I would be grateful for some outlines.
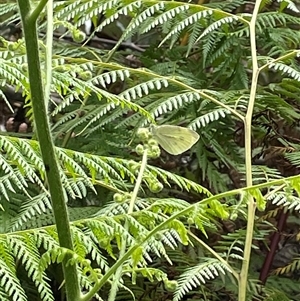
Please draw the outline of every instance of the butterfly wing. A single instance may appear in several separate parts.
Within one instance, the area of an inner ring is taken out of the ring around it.
[[[186,151],[192,147],[199,139],[199,135],[194,131],[190,129],[178,126],[168,125],[163,125],[152,128],[152,132],[154,136],[162,148],[169,153],[173,155],[178,155]]]

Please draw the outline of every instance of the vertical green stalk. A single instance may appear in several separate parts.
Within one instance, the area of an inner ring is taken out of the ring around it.
[[[245,155],[246,177],[246,184],[248,187],[253,185],[252,176],[252,157],[251,136],[252,118],[255,101],[259,71],[257,60],[256,45],[256,31],[255,29],[257,16],[259,11],[261,0],[256,0],[250,24],[250,40],[252,63],[252,79],[249,102],[248,105],[247,113],[244,119],[245,137]],[[239,292],[238,301],[246,301],[248,274],[250,260],[251,250],[253,235],[256,204],[253,197],[249,194],[248,204],[247,223],[247,229],[244,252],[244,258],[240,275],[239,284]]]
[[[42,11],[47,3],[47,0],[41,0],[34,9],[31,7],[30,0],[18,0],[19,7],[22,21],[27,53],[28,67],[32,105],[37,134],[47,177],[56,225],[60,246],[73,250],[73,245],[64,192],[62,185],[58,163],[56,158],[55,149],[52,140],[48,118],[45,97],[43,87],[40,62],[39,53],[37,33],[37,20],[41,11]],[[75,301],[79,300],[80,292],[77,270],[75,265],[66,265],[70,258],[66,257],[63,262],[63,269],[65,280],[67,301]]]
[[[128,210],[128,214],[132,214],[134,207],[135,202],[137,198],[138,192],[140,188],[145,170],[147,163],[148,154],[148,150],[146,148],[144,151],[141,165],[137,180],[132,194]],[[118,285],[122,276],[122,271],[123,265],[122,263],[117,269],[112,282],[112,285],[109,296],[108,301],[114,301],[116,297],[118,289]],[[126,240],[124,237],[122,240],[122,246],[119,254],[119,258],[123,258],[126,252]],[[125,223],[125,230],[129,230],[129,225],[127,220]]]
[[[46,45],[46,57],[45,61],[46,71],[45,90],[46,110],[49,109],[49,103],[51,87],[52,79],[52,58],[53,38],[53,0],[50,0],[47,4],[47,24]]]

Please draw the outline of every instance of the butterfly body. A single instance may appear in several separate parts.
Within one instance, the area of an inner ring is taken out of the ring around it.
[[[181,154],[189,149],[198,141],[199,137],[198,133],[190,129],[183,127],[171,125],[162,125],[160,126],[152,126],[151,129],[153,136],[164,150],[173,155],[177,155]]]

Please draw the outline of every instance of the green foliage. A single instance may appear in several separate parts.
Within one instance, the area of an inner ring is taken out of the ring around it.
[[[192,286],[196,287],[201,284],[205,284],[207,280],[213,279],[221,274],[225,274],[225,271],[229,272],[227,266],[221,263],[215,259],[207,259],[203,258],[203,262],[198,265],[191,268],[187,269],[185,273],[182,274],[178,282],[178,287],[174,297],[174,301],[181,300],[185,293],[190,291]]]
[[[193,243],[201,255],[192,257],[173,250],[187,247],[192,240],[191,232],[196,231],[203,240],[211,237],[229,217],[244,225],[247,200],[250,194],[255,197],[260,211],[269,203],[299,212],[298,180],[285,180],[280,164],[255,164],[255,160],[263,156],[266,149],[274,146],[295,147],[297,141],[284,132],[281,124],[294,126],[299,117],[299,50],[291,50],[298,47],[300,19],[290,12],[299,12],[292,1],[262,2],[256,25],[257,50],[260,75],[253,117],[253,183],[274,182],[248,191],[240,191],[213,199],[213,194],[244,186],[244,159],[243,125],[237,114],[245,115],[250,94],[251,66],[249,40],[250,11],[245,0],[212,2],[203,5],[182,1],[54,1],[54,27],[63,26],[66,30],[64,35],[77,38],[85,22],[91,18],[95,26],[92,36],[124,17],[129,20],[119,42],[146,38],[151,46],[136,55],[143,68],[129,67],[126,60],[128,50],[117,52],[86,46],[80,47],[64,38],[54,42],[50,116],[61,176],[68,201],[75,248],[74,253],[58,246],[44,166],[37,140],[1,135],[0,172],[1,235],[0,240],[1,265],[0,300],[29,300],[29,296],[43,300],[54,300],[53,289],[49,283],[61,281],[50,273],[54,263],[60,263],[65,256],[70,256],[70,264],[77,265],[81,287],[88,291],[114,264],[120,253],[122,242],[126,241],[126,247],[139,246],[124,263],[119,287],[122,293],[116,298],[130,298],[134,295],[149,300],[152,294],[145,296],[144,285],[152,288],[152,281],[160,282],[161,286],[152,300],[162,298],[171,281],[177,280],[174,299],[181,300],[185,294],[202,299],[219,300],[212,288],[217,287],[222,296],[230,286],[230,300],[236,299],[236,288],[231,271],[221,258],[239,270],[243,255],[245,229],[235,230],[231,233],[222,233],[220,242],[214,248],[220,258],[213,258],[208,248],[200,247],[199,241]],[[184,125],[197,131],[201,137],[198,143],[187,156],[191,163],[184,165],[182,156],[178,167],[168,171],[163,168],[162,161],[173,161],[165,154],[161,160],[150,162],[145,172],[140,192],[132,215],[127,215],[129,200],[125,197],[121,203],[113,202],[113,193],[130,196],[140,167],[139,159],[134,152],[136,142],[135,135],[138,128],[155,122]],[[0,86],[12,85],[26,97],[27,116],[33,121],[25,50],[23,38],[14,42],[0,37]],[[20,20],[15,3],[0,4],[1,26]],[[273,292],[279,281],[277,279],[264,289],[263,300],[287,300],[288,292]],[[298,152],[284,154],[293,167],[299,167]],[[263,241],[270,231],[263,231],[257,222],[256,241]],[[158,181],[165,188],[155,196],[149,187]],[[299,270],[299,260],[295,260],[282,272]],[[45,59],[43,36],[40,42],[42,67]],[[165,267],[172,263],[176,266],[175,278]],[[38,29],[44,31],[46,18],[42,13]],[[258,296],[256,284],[249,289],[253,295]],[[289,187],[290,191],[278,189],[283,182]],[[99,13],[105,15],[104,21],[97,23]],[[266,199],[264,189],[269,189]]]

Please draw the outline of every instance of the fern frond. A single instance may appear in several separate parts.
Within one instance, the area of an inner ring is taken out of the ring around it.
[[[68,249],[60,247],[58,247],[50,250],[42,255],[37,271],[38,274],[42,274],[48,266],[52,263],[61,263],[64,259],[68,258],[68,264],[77,265],[82,269],[83,273],[83,275],[90,274],[90,282],[96,282],[98,279],[98,275],[96,271],[91,267],[90,262],[90,261],[80,256],[74,252]]]
[[[94,78],[90,81],[94,84],[101,84],[103,88],[105,88],[110,84],[116,82],[118,78],[122,81],[126,80],[125,79],[130,77],[130,73],[129,70],[125,69],[121,69],[117,70],[113,70],[97,76],[93,77]]]
[[[16,215],[10,222],[10,230],[15,231],[20,228],[28,227],[30,228],[29,224],[34,224],[34,226],[39,227],[47,225],[53,221],[53,216],[51,211],[52,207],[49,197],[49,193],[42,193],[30,199],[23,200],[23,201]],[[48,213],[48,215],[43,218],[42,213]],[[16,196],[14,197],[22,198],[22,196]],[[36,223],[32,222],[36,219]],[[49,214],[51,217],[49,220]]]
[[[179,33],[184,30],[188,26],[198,22],[201,18],[205,18],[213,14],[213,10],[207,9],[193,14],[189,16],[180,22],[176,24],[172,30],[167,34],[165,38],[161,41],[160,46],[163,44],[174,35]]]
[[[148,81],[128,89],[121,93],[120,96],[125,98],[126,99],[135,99],[138,97],[142,97],[144,92],[146,96],[149,92],[149,90],[153,90],[155,89],[159,90],[163,87],[168,87],[169,85],[168,81],[166,79],[162,78],[155,78]]]
[[[28,79],[25,75],[23,71],[22,69],[21,71],[21,66],[16,63],[10,62],[6,60],[2,59],[0,59],[0,76],[9,81],[9,83],[19,88],[21,88],[26,91],[28,91],[29,84]]]
[[[283,206],[293,210],[298,211],[300,210],[300,198],[286,193],[287,192],[279,192],[281,193],[271,194],[268,198],[268,200],[272,201],[272,204],[274,204],[278,206]]]
[[[5,300],[9,300],[10,297],[14,300],[26,301],[28,299],[27,298],[18,278],[15,276],[2,259],[0,259],[0,274],[1,278],[0,285],[6,298],[8,298]]]
[[[225,118],[227,114],[229,114],[231,113],[227,110],[220,108],[222,109],[217,109],[213,111],[203,115],[197,118],[191,123],[191,127],[194,128],[199,128],[204,127],[209,124],[209,123],[217,120],[221,118]]]
[[[222,25],[226,24],[230,24],[234,23],[234,22],[239,20],[240,19],[236,16],[229,16],[227,17],[226,17],[216,21],[207,27],[196,41],[196,43],[201,39],[210,33],[221,27]]]
[[[95,86],[92,81],[82,81],[78,79],[75,80],[71,79],[66,87],[70,92],[68,96],[58,105],[52,113],[52,115],[55,115],[71,104],[75,100],[80,99],[80,97],[88,97],[92,92],[96,94],[100,101],[103,96],[110,104],[110,108],[114,108],[118,106],[124,107],[130,110],[141,113],[145,118],[151,118],[147,112],[143,108],[127,99],[131,99],[131,93],[136,96],[136,93],[140,93],[142,90],[138,88],[133,88],[126,93],[125,92],[118,96],[101,89]],[[162,86],[160,80],[154,80],[149,86],[153,89],[154,87],[159,88]],[[70,90],[68,86],[72,86],[75,82],[78,89]],[[64,83],[66,86],[65,81],[61,82],[56,82],[56,84],[61,85]],[[162,80],[162,84],[166,85],[168,81]],[[109,81],[109,75],[105,78]],[[68,79],[70,75],[69,74]]]
[[[164,9],[164,2],[159,2],[153,5],[150,4],[150,6],[144,10],[139,14],[137,16],[134,20],[133,22],[128,29],[129,30],[133,30],[141,26],[146,22],[147,22],[150,17],[156,13]]]
[[[295,258],[291,263],[283,267],[281,267],[277,268],[274,272],[274,274],[278,275],[283,274],[287,274],[293,272],[294,272],[300,269],[300,258]]]
[[[13,251],[14,256],[17,257],[22,258],[22,264],[27,272],[29,278],[31,278],[40,294],[41,299],[46,301],[50,301],[54,300],[51,288],[47,281],[48,280],[45,273],[39,274],[38,269],[39,271],[40,258],[38,249],[36,246],[36,242],[34,238],[31,234],[16,238],[16,240],[14,236],[9,236],[9,241],[10,247]]]
[[[152,22],[145,28],[143,28],[143,32],[146,33],[158,25],[162,25],[169,20],[173,19],[176,15],[181,13],[189,9],[189,5],[187,4],[183,4],[185,5],[179,5],[173,8],[171,8],[168,10],[167,10],[152,20]]]
[[[207,62],[208,64],[212,64],[223,56],[225,51],[227,51],[231,49],[236,46],[238,41],[236,37],[232,35],[229,35],[229,37],[218,40],[217,38],[217,41],[214,33],[213,33],[211,34],[210,34],[204,46],[204,50],[207,57]],[[208,43],[208,45],[210,40],[216,41],[216,45],[212,45],[214,51],[210,51],[211,47],[209,49],[206,43]]]
[[[56,11],[55,17],[59,20],[65,20],[69,21],[73,18],[76,17],[78,24],[79,25],[83,24],[87,19],[91,19],[96,16],[100,15],[104,11],[109,10],[115,7],[117,3],[117,0],[104,1],[100,2],[90,1],[82,1],[73,1],[69,3],[65,4],[55,3],[55,13]],[[87,14],[84,13],[87,11]]]
[[[121,8],[120,9],[116,11],[116,10],[108,16],[107,17],[95,30],[96,31],[100,31],[107,25],[111,23],[115,20],[119,18],[119,16],[123,15],[127,15],[131,13],[136,12],[142,5],[142,1],[140,0],[136,0],[138,1],[131,1],[131,3],[124,3],[124,5],[119,7]]]
[[[258,183],[262,183],[268,181],[274,180],[282,178],[282,176],[280,172],[277,169],[269,168],[263,165],[253,165],[253,170],[254,182],[258,184]],[[246,172],[244,164],[239,166],[239,170],[241,173],[242,179],[245,180],[245,176]]]
[[[237,8],[245,4],[247,2],[244,0],[233,0],[235,1],[228,2],[224,2],[222,1],[214,3],[214,2],[208,4],[208,7],[212,7],[223,11],[230,12],[231,12]]]
[[[298,81],[300,81],[300,72],[289,66],[282,63],[272,63],[268,65],[269,69],[274,69],[272,70],[278,71],[278,70],[282,72],[282,73],[287,75]]]
[[[151,104],[151,106],[153,106],[156,108],[153,110],[149,110],[151,108],[147,107],[147,108],[149,112],[150,112],[153,117],[158,117],[169,111],[174,111],[172,110],[177,109],[196,100],[199,100],[200,98],[199,94],[191,92],[186,92],[168,98],[165,100],[158,100],[158,101]]]
[[[166,185],[170,185],[172,182],[177,185],[178,185],[179,188],[184,190],[188,190],[188,191],[192,189],[197,192],[202,193],[203,193],[208,196],[212,195],[211,194],[208,189],[195,183],[195,182],[189,180],[170,172],[164,170],[159,168],[151,167],[153,166],[148,166],[149,171],[163,181]],[[168,182],[170,181],[171,183]]]
[[[174,301],[178,301],[182,299],[183,296],[194,288],[202,284],[204,284],[208,281],[213,279],[219,276],[219,274],[226,274],[226,272],[231,272],[228,267],[216,259],[208,259],[202,258],[203,263],[198,264],[194,267],[188,269],[182,274],[178,280],[178,286],[175,292],[174,297]]]
[[[61,173],[61,177],[64,184],[64,189],[71,198],[81,198],[85,196],[87,187],[94,191],[95,180],[106,182],[105,187],[114,187],[119,186],[128,189],[130,187],[126,180],[134,181],[135,177],[135,168],[140,164],[129,160],[116,158],[104,157],[56,148],[60,159]],[[9,148],[11,155],[16,157],[15,158],[22,171],[26,166],[30,169],[23,176],[18,169],[11,169],[7,159],[2,156],[2,168],[9,173],[4,178],[3,176],[0,188],[5,191],[8,199],[10,194],[15,191],[14,185],[28,197],[18,209],[17,214],[10,223],[10,227],[14,229],[21,227],[34,217],[42,213],[46,213],[51,207],[47,193],[43,192],[31,197],[26,190],[28,186],[27,174],[35,174],[36,176],[32,178],[37,184],[42,182],[39,175],[44,174],[44,166],[40,164],[40,155],[37,142],[31,141],[5,136],[1,136],[2,145]],[[200,193],[210,194],[208,190],[195,183],[174,174],[152,166],[148,166],[146,173],[149,175],[145,177],[145,184],[150,179],[156,179],[156,175],[164,184],[169,185],[175,184],[181,189],[188,190],[192,189]],[[35,170],[32,166],[38,167],[41,170]],[[18,145],[17,152],[14,145]],[[25,157],[27,162],[22,163]]]
[[[18,10],[18,7],[16,3],[1,3],[0,6],[0,15],[3,16],[1,15],[6,15],[7,13],[14,12]]]

